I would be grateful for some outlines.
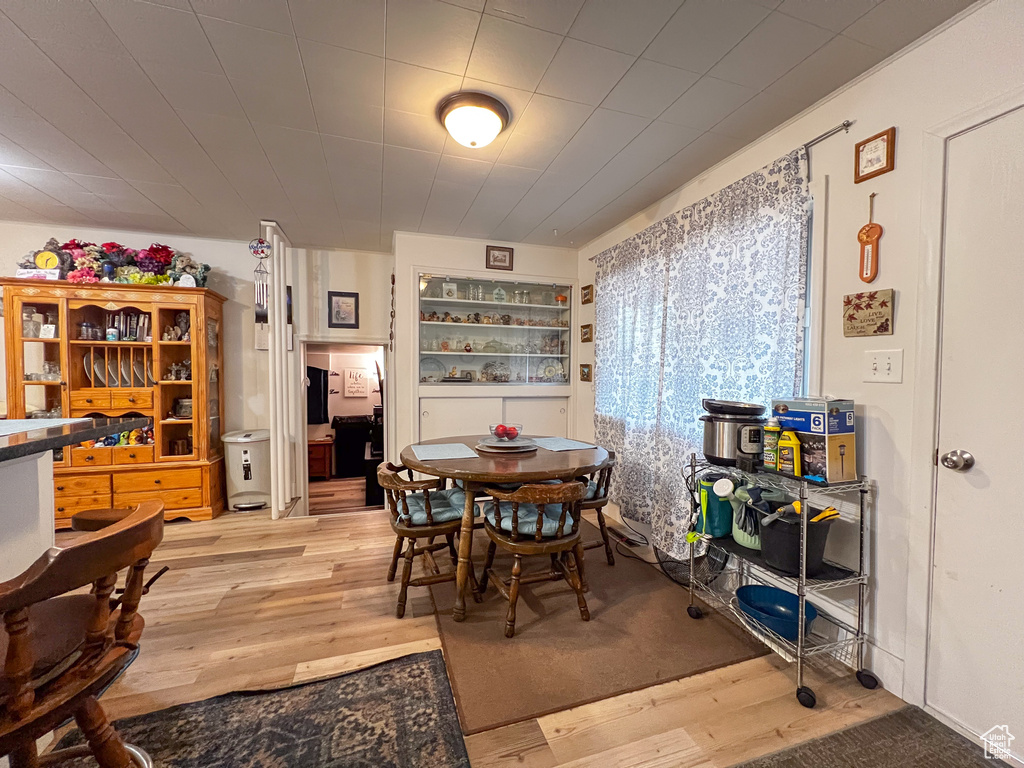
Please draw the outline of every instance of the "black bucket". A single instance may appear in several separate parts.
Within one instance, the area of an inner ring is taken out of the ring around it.
[[[786,515],[766,525],[762,522],[760,527],[761,553],[766,564],[779,572],[793,576],[800,576],[800,517],[795,515]],[[832,519],[815,523],[808,522],[808,530],[806,554],[807,576],[814,577],[823,570],[823,559],[828,534]],[[812,518],[822,510],[808,510]],[[783,505],[772,505],[776,508]]]

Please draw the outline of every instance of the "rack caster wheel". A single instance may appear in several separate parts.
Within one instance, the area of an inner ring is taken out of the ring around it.
[[[865,669],[856,671],[856,677],[863,687],[870,690],[873,690],[879,687],[880,683],[876,676],[871,672]]]
[[[796,697],[801,705],[807,708],[814,708],[816,704],[816,696],[810,688],[804,687],[797,688]]]
[[[698,619],[702,618],[703,614],[702,610],[696,606],[692,605],[687,608],[687,612],[689,616],[693,619]]]

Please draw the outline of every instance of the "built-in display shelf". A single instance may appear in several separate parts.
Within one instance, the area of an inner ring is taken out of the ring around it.
[[[420,321],[422,325],[453,327],[463,328],[467,327],[472,328],[499,329],[519,330],[523,329],[534,330],[570,331],[570,328],[566,326],[536,326],[508,324],[510,325],[498,324],[474,323],[459,322],[461,323],[438,321]]]
[[[559,305],[535,304],[517,303],[506,301],[502,302],[474,300],[431,297],[421,296],[421,304],[427,304],[450,305],[472,305],[481,307],[502,308],[531,308],[568,311],[571,307]]]

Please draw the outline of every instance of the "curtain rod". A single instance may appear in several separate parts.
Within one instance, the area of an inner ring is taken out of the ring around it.
[[[844,130],[848,133],[849,129],[853,122],[849,120],[844,120],[842,123],[803,144],[805,150],[839,132],[840,130]]]
[[[842,130],[848,132],[853,123],[849,120],[844,120],[842,123],[803,144],[805,150],[818,143],[832,136]],[[808,181],[810,181],[810,162],[808,157]],[[597,254],[591,257],[587,261],[593,261]]]

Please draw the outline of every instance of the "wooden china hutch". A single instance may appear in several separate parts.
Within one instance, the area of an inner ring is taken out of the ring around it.
[[[153,419],[152,437],[134,434],[132,444],[68,448],[54,461],[56,527],[68,527],[71,514],[85,509],[128,506],[153,498],[164,501],[167,518],[211,519],[224,510],[223,413],[223,296],[207,289],[165,285],[81,284],[53,281],[1,279],[4,311],[8,418],[146,415]]]

